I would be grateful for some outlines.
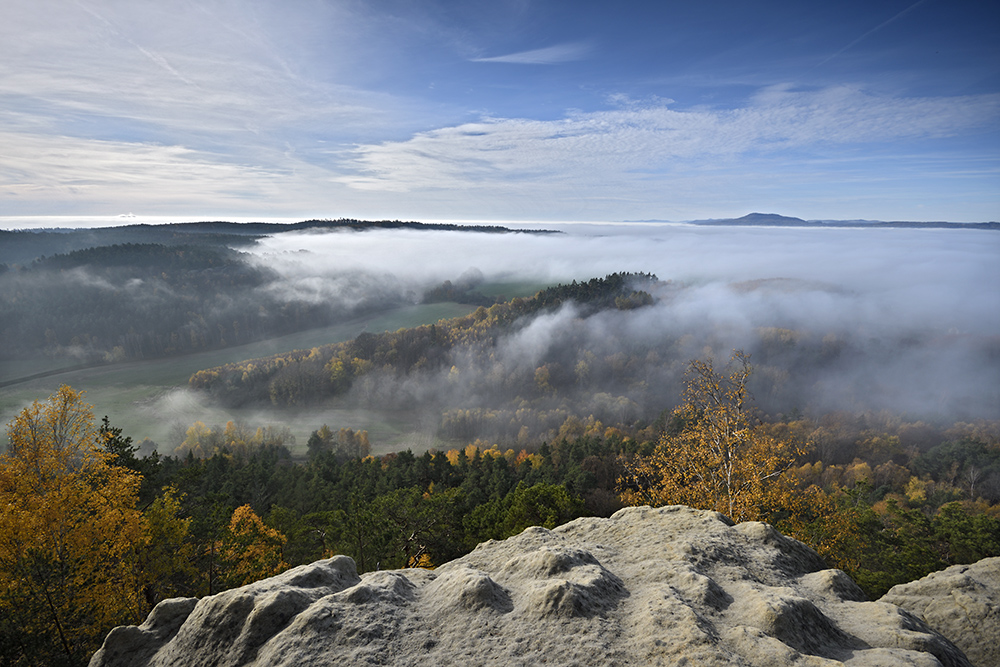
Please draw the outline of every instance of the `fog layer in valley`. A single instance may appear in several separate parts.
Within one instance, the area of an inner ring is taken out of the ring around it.
[[[660,286],[657,305],[632,311],[611,311],[581,320],[570,308],[540,317],[500,344],[497,357],[502,369],[535,365],[560,354],[561,346],[583,346],[605,352],[649,347],[668,337],[680,342],[670,348],[684,358],[711,356],[723,363],[734,348],[761,349],[754,360],[765,374],[757,379],[758,401],[769,411],[889,410],[919,417],[961,419],[997,417],[1000,406],[1000,234],[966,230],[714,228],[679,225],[563,225],[564,235],[491,235],[454,232],[375,231],[362,233],[284,234],[263,240],[254,252],[284,279],[280,287],[301,298],[308,294],[340,293],[344,274],[371,274],[373,280],[416,286],[457,279],[471,269],[481,272],[486,281],[570,282],[622,271],[652,272],[669,285]],[[432,386],[385,389],[390,393],[404,391],[415,400],[454,392],[454,374],[449,386],[427,374],[409,381]],[[839,351],[837,364],[817,374],[794,358],[807,343],[810,350]],[[662,392],[664,408],[677,401],[679,375],[642,378]],[[490,401],[466,396],[464,404]],[[782,345],[760,346],[762,337]]]
[[[443,412],[472,409],[517,409],[513,399],[528,398],[536,410],[564,410],[610,422],[652,419],[678,402],[685,368],[692,358],[712,358],[721,365],[736,347],[750,352],[757,371],[752,387],[759,405],[769,413],[888,410],[915,419],[950,421],[1000,417],[1000,233],[974,230],[757,228],[638,224],[557,224],[560,234],[509,234],[397,230],[285,233],[261,240],[245,257],[260,264],[264,279],[238,292],[223,289],[206,306],[256,313],[266,306],[277,323],[293,313],[320,321],[419,302],[427,291],[449,281],[456,285],[479,282],[488,295],[528,294],[537,286],[583,281],[621,271],[656,273],[655,305],[631,310],[609,310],[585,316],[571,303],[521,323],[488,352],[455,350],[454,368],[426,368],[403,377],[379,369],[355,380],[349,396],[305,406],[255,405],[230,410],[182,387],[192,369],[171,375],[158,360],[145,388],[114,388],[110,404],[104,380],[91,387],[90,370],[52,378],[7,400],[11,403],[42,397],[64,381],[90,392],[96,410],[127,428],[136,441],[151,436],[164,453],[171,452],[195,420],[222,426],[228,419],[291,428],[301,449],[310,431],[321,426],[370,430],[374,452],[438,446],[437,437],[458,438],[458,431],[442,434]],[[521,395],[541,365],[568,381],[552,394]],[[155,310],[155,293],[142,308],[147,285],[95,285],[92,290],[128,293],[135,314]],[[336,335],[353,337],[363,328],[376,333],[385,327],[367,315]],[[208,354],[204,366],[232,361],[242,348],[234,345],[224,355]],[[327,342],[315,331],[293,345],[309,347]],[[156,325],[139,317],[129,324],[139,332]],[[285,351],[256,349],[249,357]],[[634,361],[622,367],[621,355]]]
[[[698,286],[704,292],[691,300],[693,309],[676,315],[711,313],[712,317],[756,323],[779,316],[814,325],[838,322],[849,328],[864,326],[898,332],[903,328],[956,329],[963,333],[996,334],[1000,329],[1000,291],[996,286],[1000,271],[995,260],[1000,250],[1000,234],[967,230],[710,228],[687,225],[564,225],[566,233],[551,235],[492,235],[452,232],[371,231],[365,232],[282,234],[261,241],[256,252],[293,285],[322,276],[334,280],[347,271],[394,276],[410,284],[455,279],[468,268],[480,269],[488,280],[513,279],[556,281],[587,279],[619,271],[655,272],[662,280],[674,280]],[[778,299],[765,305],[743,299],[727,300],[715,288],[737,282],[777,278],[797,279],[839,294],[831,303],[800,298]]]

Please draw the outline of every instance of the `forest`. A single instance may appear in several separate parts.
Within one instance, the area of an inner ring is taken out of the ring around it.
[[[416,281],[338,267],[334,288],[309,299],[314,274],[293,274],[299,255],[283,255],[280,270],[225,243],[194,243],[123,243],[67,250],[0,273],[5,341],[12,341],[11,355],[70,355],[104,364],[228,346],[403,302],[460,302],[476,309],[467,315],[394,331],[366,331],[348,340],[200,370],[191,376],[187,390],[201,402],[252,410],[262,406],[308,424],[308,440],[296,442],[287,425],[258,421],[188,422],[173,441],[151,442],[142,431],[126,433],[108,413],[87,405],[85,387],[62,387],[25,408],[7,426],[7,448],[0,465],[0,664],[82,665],[112,626],[139,623],[157,602],[171,597],[211,595],[334,554],[348,554],[364,570],[434,566],[465,554],[486,539],[503,539],[533,525],[552,527],[581,516],[608,516],[628,504],[683,504],[719,511],[737,521],[762,520],[803,541],[855,579],[870,597],[941,568],[1000,554],[1000,421],[995,420],[996,385],[934,402],[935,410],[888,410],[878,403],[900,385],[886,360],[941,359],[954,367],[944,384],[968,373],[957,352],[970,351],[988,376],[1000,351],[997,338],[967,333],[841,327],[816,317],[771,320],[748,328],[736,347],[724,320],[693,328],[692,303],[764,305],[775,296],[832,304],[851,295],[837,286],[779,277],[732,280],[714,298],[703,284],[635,271],[549,284],[531,296],[505,299],[483,288],[492,277],[471,269],[448,281]],[[433,432],[432,446],[390,449],[349,416],[367,411],[383,415],[419,414]],[[224,234],[210,225],[198,233]],[[328,295],[362,293],[352,300]]]
[[[503,539],[533,525],[552,527],[580,516],[608,516],[625,504],[684,504],[722,511],[737,520],[764,520],[815,548],[831,566],[846,570],[874,600],[892,586],[957,563],[968,563],[1000,553],[1000,422],[956,423],[946,428],[874,414],[761,420],[746,387],[754,367],[738,352],[724,369],[715,370],[710,361],[692,361],[685,379],[684,403],[650,423],[606,425],[595,419],[566,423],[555,440],[516,449],[476,443],[449,450],[370,455],[367,433],[319,426],[309,439],[307,460],[295,459],[278,432],[231,423],[222,428],[192,425],[189,442],[211,447],[178,455],[140,454],[132,439],[106,417],[98,423],[83,395],[68,387],[24,410],[8,427],[8,450],[0,459],[0,659],[6,664],[82,665],[113,625],[139,623],[158,601],[172,597],[211,595],[336,553],[352,556],[361,571],[407,567],[431,567],[464,554],[485,539]],[[734,462],[728,487],[718,474],[725,462]]]
[[[276,276],[265,267],[246,262],[236,250],[202,245],[123,244],[86,249],[36,260],[24,269],[0,275],[0,316],[4,355],[13,358],[35,354],[72,357],[84,362],[110,363],[175,355],[245,343],[327,324],[351,313],[400,301],[395,295],[375,296],[358,310],[301,301],[289,301],[264,289]]]

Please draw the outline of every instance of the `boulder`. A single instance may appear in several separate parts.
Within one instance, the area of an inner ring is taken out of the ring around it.
[[[815,551],[756,522],[734,525],[719,513],[676,507],[626,508],[610,518],[582,518],[552,530],[530,528],[509,540],[484,542],[469,554],[432,571],[416,569],[372,572],[359,577],[350,558],[338,557],[294,569],[270,579],[199,600],[170,600],[157,606],[142,626],[112,630],[90,667],[134,666],[339,665],[651,665],[760,666],[889,665],[968,667],[964,653],[915,614],[887,601],[870,602],[843,572],[827,569]]]
[[[919,580],[894,587],[880,600],[899,606],[919,618],[936,631],[946,636],[963,651],[972,663],[978,667],[1000,667],[1000,558],[988,558],[971,565],[957,565],[929,575]]]

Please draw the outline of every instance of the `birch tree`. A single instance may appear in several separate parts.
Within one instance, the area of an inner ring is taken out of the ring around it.
[[[754,411],[748,385],[753,370],[749,356],[736,350],[725,369],[717,372],[710,361],[694,360],[687,371],[683,404],[674,411],[672,423],[681,425],[677,432],[664,434],[652,454],[622,460],[624,471],[619,480],[622,501],[629,505],[647,505],[685,504],[697,508],[717,510],[736,521],[764,518],[777,500],[778,480],[800,453],[796,446],[777,441],[766,433]]]

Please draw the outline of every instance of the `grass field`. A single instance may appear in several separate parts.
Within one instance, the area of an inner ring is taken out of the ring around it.
[[[475,308],[451,302],[403,307],[372,316],[354,319],[334,326],[312,330],[242,346],[150,361],[71,369],[34,379],[20,379],[66,367],[44,359],[13,362],[0,368],[0,380],[9,384],[0,388],[0,419],[5,425],[34,400],[43,400],[64,384],[87,392],[86,400],[93,405],[98,418],[106,415],[137,442],[148,438],[158,443],[161,453],[169,453],[179,429],[184,430],[197,419],[214,426],[234,419],[254,426],[268,424],[290,428],[296,439],[296,451],[303,452],[308,435],[325,422],[334,428],[368,429],[375,453],[411,446],[415,448],[431,446],[433,428],[421,423],[420,415],[316,409],[306,413],[263,409],[227,410],[211,405],[203,397],[186,390],[188,378],[196,371],[238,361],[352,339],[362,332],[392,331],[464,315]]]

